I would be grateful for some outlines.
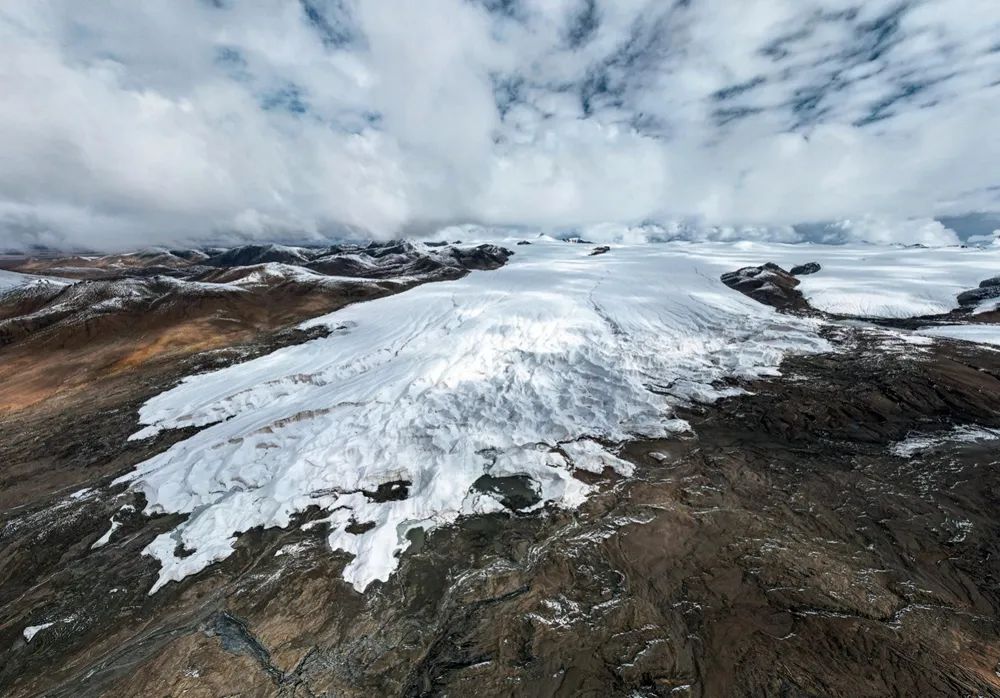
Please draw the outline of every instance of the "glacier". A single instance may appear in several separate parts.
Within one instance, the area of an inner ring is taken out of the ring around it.
[[[400,294],[344,308],[302,325],[328,327],[330,335],[214,372],[194,376],[142,405],[138,440],[167,429],[202,428],[117,480],[146,495],[146,513],[188,513],[187,521],[155,539],[144,551],[161,562],[160,576],[150,593],[230,555],[239,534],[255,527],[285,527],[310,506],[323,509],[331,548],[353,554],[343,577],[359,591],[391,575],[413,529],[429,530],[456,521],[460,516],[504,509],[495,497],[472,486],[482,475],[528,477],[541,499],[535,508],[578,506],[592,490],[574,471],[631,473],[631,465],[615,456],[616,446],[633,438],[666,438],[689,428],[674,412],[679,405],[711,401],[736,392],[723,379],[774,376],[786,354],[830,351],[819,320],[781,314],[723,286],[719,276],[744,265],[773,261],[786,266],[816,259],[825,269],[802,285],[821,304],[859,303],[857,280],[870,279],[869,307],[896,293],[887,311],[938,303],[968,286],[965,280],[996,264],[999,257],[924,250],[907,253],[903,273],[885,274],[892,260],[875,248],[755,243],[689,243],[614,245],[608,254],[590,256],[591,247],[542,237],[520,246],[506,267],[452,281],[426,284]],[[930,275],[942,264],[954,267],[931,300],[916,284],[896,283],[922,264]],[[371,494],[387,483],[406,483],[406,497],[385,500]]]

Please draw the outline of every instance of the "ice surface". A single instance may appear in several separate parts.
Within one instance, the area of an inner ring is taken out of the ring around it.
[[[0,291],[21,285],[26,282],[28,276],[19,273],[2,270],[0,270]]]
[[[992,324],[975,324],[973,325],[944,325],[922,328],[918,330],[918,334],[930,337],[955,339],[970,342],[1000,346],[1000,325]]]
[[[901,318],[946,313],[958,307],[956,296],[963,291],[977,287],[980,281],[995,275],[1000,267],[1000,248],[908,248],[856,245],[837,247],[798,244],[774,261],[788,268],[794,263],[817,261],[823,267],[818,273],[801,277],[800,289],[812,306],[827,312],[860,316]]]
[[[672,411],[680,402],[713,400],[732,391],[715,385],[723,377],[773,375],[785,354],[826,350],[816,321],[783,315],[725,287],[718,278],[750,256],[758,263],[773,257],[774,248],[748,249],[739,245],[644,245],[615,247],[606,255],[589,257],[590,247],[542,239],[520,248],[507,266],[496,271],[473,273],[459,281],[427,284],[399,295],[351,306],[305,324],[333,327],[332,335],[218,371],[192,377],[141,407],[139,439],[166,429],[194,426],[206,428],[139,466],[126,480],[148,498],[147,512],[190,512],[187,522],[155,539],[145,551],[163,564],[153,591],[230,555],[237,535],[255,526],[287,526],[295,513],[315,505],[329,512],[330,546],[354,554],[343,575],[359,590],[392,574],[411,529],[437,527],[466,514],[499,509],[499,503],[471,486],[482,475],[524,475],[533,480],[545,506],[578,506],[591,490],[573,470],[630,472],[630,465],[614,456],[614,444],[636,436],[663,437],[688,428]],[[369,495],[381,484],[394,481],[410,482],[406,498],[379,502]],[[360,536],[344,530],[351,522],[375,524]],[[178,558],[179,544],[191,554]]]
[[[35,284],[54,284],[60,286],[64,286],[74,282],[54,277],[39,276],[8,271],[0,269],[0,293],[17,287]]]
[[[831,313],[865,317],[902,318],[946,313],[958,307],[956,296],[962,292],[977,287],[982,280],[995,276],[1000,270],[1000,246],[984,248],[942,247],[929,248],[855,244],[843,245],[789,244],[743,241],[734,243],[673,243],[669,246],[685,246],[727,261],[728,271],[771,261],[786,269],[809,262],[818,262],[822,269],[817,273],[801,276],[798,288],[813,307]]]

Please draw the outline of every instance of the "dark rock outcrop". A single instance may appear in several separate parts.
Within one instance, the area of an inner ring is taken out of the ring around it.
[[[811,308],[797,287],[801,281],[777,265],[769,262],[761,266],[753,267],[745,267],[733,272],[727,272],[721,276],[722,283],[764,304],[783,310],[807,310]]]
[[[537,504],[541,498],[538,491],[538,487],[529,477],[521,475],[505,476],[496,477],[485,473],[477,479],[472,486],[474,490],[494,496],[503,506],[515,511],[527,509]]]
[[[981,283],[980,287],[960,293],[957,297],[959,305],[966,308],[975,306],[984,301],[996,298],[1000,298],[1000,285],[993,285],[983,286]]]
[[[493,270],[503,266],[514,253],[510,250],[493,244],[483,244],[473,248],[464,248],[454,247],[450,248],[450,255],[461,268],[468,270]]]
[[[611,250],[609,246],[598,246],[591,251],[590,256],[595,256],[607,253]]]
[[[967,313],[978,305],[984,301],[996,298],[1000,298],[1000,275],[983,280],[980,282],[977,288],[971,289],[958,294],[957,301],[960,306],[960,312]]]
[[[789,273],[794,276],[808,275],[816,273],[821,270],[821,264],[814,262],[809,262],[804,264],[792,267]]]

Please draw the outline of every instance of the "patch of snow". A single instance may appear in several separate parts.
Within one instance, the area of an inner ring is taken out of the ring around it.
[[[31,642],[35,635],[39,632],[53,626],[57,623],[71,623],[78,619],[76,614],[55,621],[44,623],[39,625],[26,627],[22,634],[27,642]]]
[[[905,344],[916,346],[928,346],[934,343],[934,339],[931,337],[912,333],[902,332],[895,333],[895,338]]]
[[[306,542],[297,542],[295,543],[287,544],[276,551],[274,556],[279,557],[285,555],[296,555],[308,549],[310,545]]]
[[[96,549],[104,546],[110,541],[111,537],[121,525],[113,516],[110,521],[110,526],[107,532],[104,534],[92,544],[91,549]]]
[[[302,283],[325,285],[341,285],[345,283],[355,284],[375,284],[396,281],[408,281],[409,277],[399,277],[387,280],[371,279],[323,274],[302,267],[276,262],[270,262],[251,267],[251,271],[244,276],[227,284],[233,286],[250,286],[267,284],[274,280],[284,280]],[[337,258],[342,258],[355,255],[337,255]]]
[[[980,302],[975,308],[972,313],[974,315],[979,315],[1000,310],[1000,298],[995,298],[993,299],[986,299]]]
[[[958,426],[947,432],[932,434],[911,434],[905,439],[893,445],[890,449],[891,454],[906,458],[910,458],[920,452],[950,443],[969,443],[1000,439],[1000,430],[991,429],[977,426]]]
[[[540,238],[497,271],[473,273],[457,281],[427,284],[399,295],[351,306],[302,325],[337,328],[337,333],[215,372],[194,376],[140,408],[141,436],[188,426],[207,427],[119,479],[147,496],[147,512],[191,513],[189,520],[154,540],[144,551],[161,561],[160,576],[150,593],[231,554],[237,535],[253,527],[287,527],[294,515],[313,505],[329,511],[330,546],[354,554],[343,574],[359,590],[392,574],[412,529],[433,529],[488,506],[471,486],[481,475],[528,475],[537,485],[544,505],[576,507],[592,489],[572,475],[574,468],[632,470],[630,466],[599,446],[641,437],[661,438],[687,430],[673,407],[693,401],[710,401],[733,392],[715,385],[724,378],[773,375],[786,353],[829,351],[816,320],[783,315],[725,287],[718,278],[741,256],[772,257],[771,251],[720,245],[621,246],[611,254],[590,257],[588,248]],[[376,502],[364,495],[386,482],[408,480],[410,496],[400,501]],[[376,524],[360,536],[344,531],[352,521]],[[178,542],[194,553],[182,558],[175,555]]]
[[[35,635],[39,632],[55,625],[55,622],[49,622],[38,625],[26,627],[23,631],[23,636],[27,642],[31,642]]]
[[[996,346],[1000,346],[1000,325],[992,324],[971,324],[969,325],[944,325],[925,327],[916,331],[920,335],[935,338],[945,338]]]
[[[613,455],[596,442],[588,439],[567,443],[561,445],[562,450],[568,457],[575,468],[600,475],[607,466],[622,476],[631,476],[635,470],[633,465]]]
[[[96,549],[102,547],[108,543],[113,535],[121,526],[121,522],[117,520],[116,516],[112,516],[110,520],[110,526],[107,532],[91,545],[91,549]],[[136,509],[131,505],[124,505],[120,510],[120,512],[132,512]]]

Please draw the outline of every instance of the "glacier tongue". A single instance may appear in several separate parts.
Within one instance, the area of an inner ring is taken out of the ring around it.
[[[500,502],[472,486],[480,476],[528,476],[547,505],[578,506],[591,489],[572,470],[609,467],[627,475],[630,467],[605,449],[634,436],[661,437],[686,429],[686,424],[672,416],[673,406],[686,401],[710,401],[728,393],[713,386],[724,377],[773,375],[785,353],[826,350],[815,321],[782,315],[722,286],[718,275],[733,268],[733,259],[697,245],[625,245],[593,258],[587,246],[541,239],[524,247],[501,270],[474,273],[458,281],[427,284],[399,295],[352,306],[306,323],[336,328],[332,335],[211,373],[192,377],[142,406],[138,439],[172,427],[203,426],[201,431],[145,462],[122,479],[147,496],[147,512],[191,513],[188,520],[146,547],[163,565],[152,592],[231,554],[237,535],[253,527],[287,527],[293,515],[315,505],[329,512],[330,545],[355,555],[343,574],[359,591],[393,573],[410,529],[445,525],[461,515],[500,509]],[[410,484],[404,499],[371,496],[379,485],[399,480]],[[180,543],[190,554],[176,555]]]

